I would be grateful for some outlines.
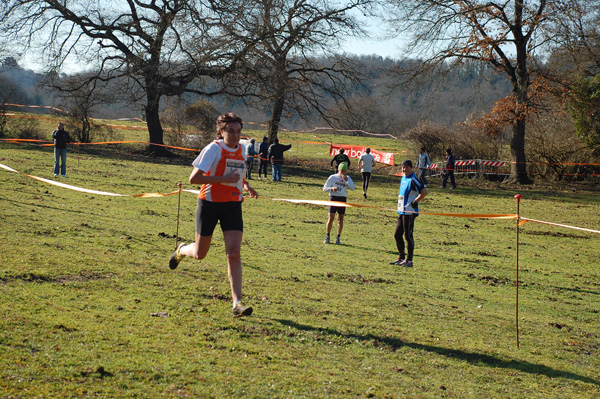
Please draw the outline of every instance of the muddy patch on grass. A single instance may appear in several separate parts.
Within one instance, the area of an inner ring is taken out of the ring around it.
[[[0,283],[8,283],[16,281],[20,281],[36,283],[56,283],[63,284],[108,279],[114,278],[116,274],[108,273],[102,273],[86,271],[83,271],[75,275],[67,275],[51,276],[39,273],[31,272],[9,275],[0,278]]]
[[[494,286],[512,285],[513,283],[510,279],[490,276],[477,276],[473,274],[468,274],[467,277],[481,281],[487,283],[487,285]]]
[[[521,230],[526,234],[537,236],[542,236],[563,237],[571,238],[584,239],[588,239],[592,238],[591,236],[587,236],[571,234],[567,233],[548,231],[533,231]]]
[[[366,277],[359,274],[341,274],[330,272],[325,274],[326,278],[335,280],[336,281],[341,281],[354,283],[369,284],[377,283],[390,284],[395,284],[395,281],[381,278],[379,277]],[[311,276],[319,278],[321,276]]]

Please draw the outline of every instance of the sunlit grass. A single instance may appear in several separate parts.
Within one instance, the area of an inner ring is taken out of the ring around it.
[[[305,135],[283,133],[282,142],[294,142],[282,183],[252,180],[262,198],[243,202],[245,229],[242,247],[245,301],[256,309],[250,318],[233,320],[222,233],[217,229],[209,256],[201,262],[186,258],[175,272],[168,269],[167,259],[175,244],[179,200],[179,234],[184,241],[193,239],[196,198],[188,193],[161,198],[107,197],[68,190],[0,169],[0,222],[2,227],[0,283],[0,391],[4,397],[378,397],[459,398],[554,397],[587,398],[600,396],[599,318],[600,310],[599,235],[528,222],[520,229],[520,350],[516,349],[515,318],[515,221],[470,219],[420,215],[415,224],[416,249],[414,269],[401,269],[387,264],[397,256],[393,236],[396,214],[384,208],[395,208],[399,178],[377,173],[365,202],[359,189],[349,194],[349,201],[380,207],[348,209],[341,246],[323,244],[327,211],[324,207],[273,201],[269,198],[328,199],[321,188],[330,171],[326,169],[329,157],[321,152],[326,146],[299,143]],[[515,193],[522,193],[521,214],[526,217],[600,230],[600,206],[597,192],[563,187],[511,187],[460,179],[457,191],[438,189],[433,178],[429,195],[422,205],[423,212],[458,213],[516,213]],[[128,195],[146,192],[172,192],[181,181],[186,189],[193,155],[172,160],[144,159],[141,147],[129,156],[122,151],[111,155],[110,147],[69,152],[66,184]],[[52,149],[0,143],[0,163],[35,176],[52,178]],[[367,145],[403,149],[402,142],[371,139]],[[362,145],[364,138],[343,136],[344,144]],[[360,184],[360,176],[353,170],[350,175]],[[163,312],[169,317],[151,316]]]

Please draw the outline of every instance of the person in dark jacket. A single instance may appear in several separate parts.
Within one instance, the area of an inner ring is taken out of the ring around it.
[[[291,144],[285,145],[279,144],[279,140],[276,138],[273,143],[269,146],[268,153],[268,158],[272,164],[272,177],[273,181],[281,181],[282,171],[283,153],[288,150],[293,146]]]
[[[63,123],[59,123],[56,130],[53,131],[52,136],[54,143],[54,176],[57,177],[60,171],[61,177],[66,177],[66,171],[67,143],[73,142],[70,136],[66,131],[65,132]]]
[[[268,148],[269,150],[268,138],[264,135],[262,142],[259,146],[258,159],[259,157],[258,166],[258,177],[260,180],[262,174],[264,174],[264,178],[267,179],[267,168],[269,160],[268,157]]]
[[[451,181],[451,188],[455,190],[456,186],[454,173],[455,165],[455,159],[451,149],[449,147],[446,151],[446,155],[447,159],[441,188],[445,188],[449,177]]]
[[[335,156],[331,159],[330,164],[333,169],[337,172],[339,165],[343,162],[345,162],[349,169],[350,167],[350,160],[348,156],[344,153],[346,151],[342,148],[340,148]],[[335,166],[334,164],[335,161]]]

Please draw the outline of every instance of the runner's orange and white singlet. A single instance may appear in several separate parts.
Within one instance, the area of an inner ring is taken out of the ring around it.
[[[227,149],[225,145],[222,141],[213,141],[218,145],[220,152],[216,157],[209,171],[204,174],[208,176],[225,176],[233,171],[237,171],[240,177],[239,181],[235,183],[224,183],[206,184],[202,185],[198,198],[213,202],[236,202],[243,201],[242,191],[245,168],[245,159],[242,145],[238,145],[238,148],[233,152]]]

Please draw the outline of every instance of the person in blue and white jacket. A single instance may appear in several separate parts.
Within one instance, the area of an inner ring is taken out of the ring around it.
[[[330,175],[323,187],[323,191],[331,193],[329,199],[331,201],[346,202],[347,196],[347,189],[354,190],[355,186],[351,178],[347,174],[348,166],[345,162],[341,162],[338,167],[338,173]],[[330,233],[336,213],[338,213],[338,217],[337,236],[335,244],[340,245],[340,236],[342,231],[344,218],[346,207],[329,206],[328,220],[326,226],[326,237],[324,241],[325,245],[330,243]]]
[[[413,235],[414,225],[414,221],[418,214],[418,204],[429,192],[413,172],[413,166],[411,160],[406,160],[402,162],[402,170],[404,175],[401,180],[398,197],[398,218],[394,236],[399,254],[398,259],[389,264],[409,267],[413,267],[414,240]],[[405,249],[404,236],[406,239],[406,252]]]

